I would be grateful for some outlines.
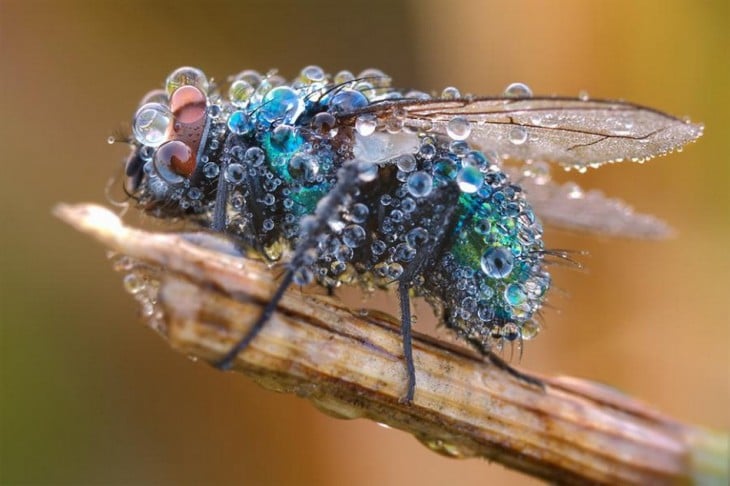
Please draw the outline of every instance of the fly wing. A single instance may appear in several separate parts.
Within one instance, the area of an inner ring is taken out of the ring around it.
[[[458,117],[464,118],[472,129],[469,140],[484,150],[493,150],[503,157],[521,160],[540,160],[558,163],[566,167],[581,169],[624,160],[642,161],[657,156],[666,154],[696,139],[702,134],[703,126],[687,122],[655,110],[626,102],[553,97],[535,97],[531,98],[484,98],[445,100],[419,100],[405,99],[376,102],[352,114],[373,113],[383,120],[393,117],[402,120],[404,127],[417,130],[448,134],[450,122]]]
[[[520,177],[515,174],[511,174],[513,178],[522,188],[538,216],[545,224],[559,228],[609,236],[645,239],[659,239],[668,237],[673,233],[672,229],[663,221],[653,216],[636,212],[629,205],[618,199],[608,197],[598,190],[583,191],[577,184],[570,182],[559,184],[550,180],[544,181],[531,177]]]

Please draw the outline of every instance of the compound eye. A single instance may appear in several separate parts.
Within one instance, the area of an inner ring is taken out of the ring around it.
[[[183,142],[176,140],[165,142],[160,146],[155,153],[153,163],[154,170],[161,179],[171,185],[178,185],[184,182],[184,180],[192,175],[195,170],[196,164],[196,160],[195,155],[189,146]]]
[[[206,113],[207,98],[203,92],[194,86],[187,85],[180,87],[174,91],[170,99],[170,108],[177,122],[185,124],[194,124],[199,122],[205,117]]]

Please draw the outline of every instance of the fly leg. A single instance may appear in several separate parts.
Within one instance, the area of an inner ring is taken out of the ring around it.
[[[458,188],[448,186],[440,197],[445,201],[444,205],[446,209],[434,218],[432,237],[418,249],[416,256],[405,269],[398,282],[398,290],[401,314],[401,330],[406,368],[408,381],[407,382],[406,394],[402,400],[407,404],[412,403],[414,397],[416,381],[412,349],[412,334],[411,330],[412,318],[410,306],[410,296],[409,291],[413,287],[416,277],[426,271],[430,265],[434,263],[442,250],[448,236],[451,232],[455,223],[455,210],[459,192]]]
[[[338,172],[337,182],[327,195],[320,200],[313,214],[302,219],[299,239],[292,260],[288,263],[286,271],[274,294],[248,332],[216,363],[216,367],[223,370],[230,369],[237,355],[245,349],[264,327],[269,320],[286,291],[294,281],[294,277],[298,272],[312,263],[311,251],[315,249],[319,241],[319,237],[327,231],[328,222],[338,211],[357,184],[359,179],[358,161],[351,161],[344,165]]]
[[[407,404],[412,403],[414,397],[416,380],[415,371],[415,367],[412,354],[411,313],[410,307],[409,284],[402,280],[399,284],[398,289],[401,311],[401,329],[405,362],[407,374],[407,389],[406,394],[403,398],[403,402]]]

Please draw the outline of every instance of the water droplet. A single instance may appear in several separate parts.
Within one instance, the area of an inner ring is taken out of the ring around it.
[[[245,70],[241,72],[234,76],[233,81],[243,80],[249,83],[251,86],[256,87],[261,83],[262,79],[262,75],[258,71],[249,69],[250,70]]]
[[[371,114],[365,114],[358,116],[355,122],[355,127],[358,133],[362,136],[366,137],[374,133],[377,127],[377,119],[375,115]]]
[[[487,235],[490,233],[491,229],[491,224],[489,220],[487,219],[480,219],[475,225],[475,231],[479,234],[483,235]]]
[[[261,118],[268,122],[272,122],[289,123],[294,122],[304,109],[304,103],[295,90],[287,86],[278,86],[267,92],[263,99],[258,113]]]
[[[226,167],[224,176],[226,181],[232,184],[239,184],[244,181],[245,175],[245,169],[243,165],[238,163],[232,163]]]
[[[343,70],[335,74],[333,80],[334,84],[339,85],[351,82],[356,78],[353,73],[347,70]]]
[[[433,186],[433,181],[432,177],[429,173],[422,171],[418,171],[409,176],[406,183],[406,188],[412,196],[417,198],[424,197],[431,193]]]
[[[296,154],[289,160],[289,173],[293,178],[305,181],[313,181],[319,171],[319,165],[314,157],[306,154]]]
[[[436,153],[436,148],[433,143],[425,142],[420,145],[419,150],[419,154],[426,160],[431,160]]]
[[[415,258],[416,254],[416,249],[406,243],[400,243],[395,247],[394,254],[394,258],[399,261],[406,262],[410,262]]]
[[[244,162],[251,166],[255,167],[259,167],[264,163],[265,159],[265,152],[261,148],[257,147],[251,147],[246,150],[244,157]]]
[[[456,179],[458,185],[461,191],[465,193],[475,193],[482,185],[484,180],[481,171],[475,166],[468,165],[461,168],[458,173]]]
[[[384,253],[387,248],[387,247],[386,243],[381,240],[375,240],[371,245],[371,251],[372,251],[374,255],[378,256]]]
[[[392,280],[396,280],[402,275],[403,271],[403,266],[398,263],[392,263],[386,267],[385,273],[387,278]]]
[[[351,248],[355,248],[360,246],[364,243],[366,236],[365,230],[361,225],[351,224],[344,228],[342,235],[342,239],[345,244]]]
[[[300,76],[302,79],[307,81],[310,83],[326,81],[326,75],[323,69],[319,66],[314,65],[310,65],[302,69]]]
[[[169,75],[166,81],[166,87],[167,93],[171,95],[175,91],[182,86],[193,86],[199,89],[204,93],[207,93],[209,86],[207,78],[201,69],[186,66],[177,69]]]
[[[579,90],[578,96],[581,101],[588,101],[590,98],[589,93],[585,90],[581,90],[580,92]]]
[[[166,133],[169,127],[173,117],[171,112],[168,107],[158,103],[147,103],[139,108],[134,117],[133,126],[133,133],[136,139],[140,144],[148,146],[156,147],[162,144],[166,139]]]
[[[369,208],[364,204],[360,203],[356,203],[352,208],[350,216],[351,221],[358,224],[363,223],[366,221],[369,214]]]
[[[123,285],[126,291],[131,294],[135,295],[140,293],[145,290],[146,284],[145,280],[143,276],[137,273],[133,272],[128,274],[124,276],[123,281]]]
[[[505,300],[512,306],[519,306],[524,303],[527,299],[527,295],[524,290],[522,286],[518,284],[510,284],[505,288],[504,295]]]
[[[416,169],[416,161],[415,157],[411,154],[404,154],[406,155],[399,156],[396,161],[396,164],[399,170],[407,173],[412,171]]]
[[[448,122],[447,127],[447,132],[448,136],[454,140],[464,140],[468,138],[471,132],[471,125],[469,121],[464,117],[457,116],[453,118]]]
[[[491,247],[481,256],[481,267],[485,274],[491,278],[500,279],[506,278],[512,271],[514,259],[510,251],[503,247]]]
[[[249,82],[243,79],[239,79],[232,83],[229,89],[228,95],[231,102],[234,106],[242,108],[246,107],[255,91],[255,87]]]
[[[313,118],[311,124],[315,132],[320,135],[332,138],[336,136],[337,132],[337,120],[330,112],[319,112]]]
[[[367,161],[359,161],[358,164],[358,176],[360,180],[364,182],[368,182],[373,181],[377,177],[378,173],[378,167],[375,163]]]
[[[425,244],[428,240],[429,235],[427,230],[421,227],[416,227],[407,233],[405,239],[408,245],[415,248],[418,248]]]
[[[444,89],[441,94],[441,98],[444,99],[456,99],[461,98],[461,94],[460,91],[455,87],[452,86],[444,88]]]
[[[540,330],[540,326],[536,322],[532,321],[527,321],[522,326],[522,332],[521,332],[523,340],[530,340],[537,336]]]
[[[342,89],[333,96],[332,97],[329,103],[330,109],[333,113],[340,114],[351,113],[368,105],[368,99],[359,91],[351,89]]]
[[[519,126],[515,126],[510,130],[509,135],[509,140],[512,144],[517,145],[521,145],[525,143],[528,138],[528,134],[527,130],[523,127]]]
[[[529,98],[533,96],[532,90],[525,84],[517,82],[511,84],[505,89],[504,94],[506,97],[517,98]]]
[[[248,133],[254,128],[249,118],[245,112],[240,110],[234,112],[229,116],[227,124],[232,133],[239,135],[243,135]]]

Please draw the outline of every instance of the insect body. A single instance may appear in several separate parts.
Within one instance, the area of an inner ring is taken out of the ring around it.
[[[646,108],[620,102],[534,97],[524,85],[512,85],[502,98],[462,97],[451,87],[440,98],[393,89],[387,76],[373,69],[356,76],[344,71],[331,78],[318,67],[308,66],[290,84],[274,73],[263,76],[248,70],[233,78],[226,97],[220,94],[197,68],[183,67],[169,75],[164,89],[148,94],[133,119],[133,151],[127,163],[127,189],[146,211],[159,217],[182,217],[237,239],[243,247],[272,262],[284,259],[287,269],[276,292],[248,334],[218,364],[226,368],[264,326],[289,285],[316,282],[332,290],[343,284],[359,284],[367,288],[396,286],[400,298],[404,354],[408,372],[407,402],[415,395],[415,373],[411,352],[411,296],[423,296],[441,312],[444,324],[485,354],[507,342],[531,337],[537,329],[535,320],[550,286],[540,215],[549,223],[607,233],[652,236],[666,229],[656,219],[633,214],[628,207],[595,193],[585,198],[576,186],[560,186],[550,181],[543,160],[581,169],[627,158],[641,160],[670,151],[699,136],[702,128]],[[506,158],[526,161],[521,171],[507,166]]]

